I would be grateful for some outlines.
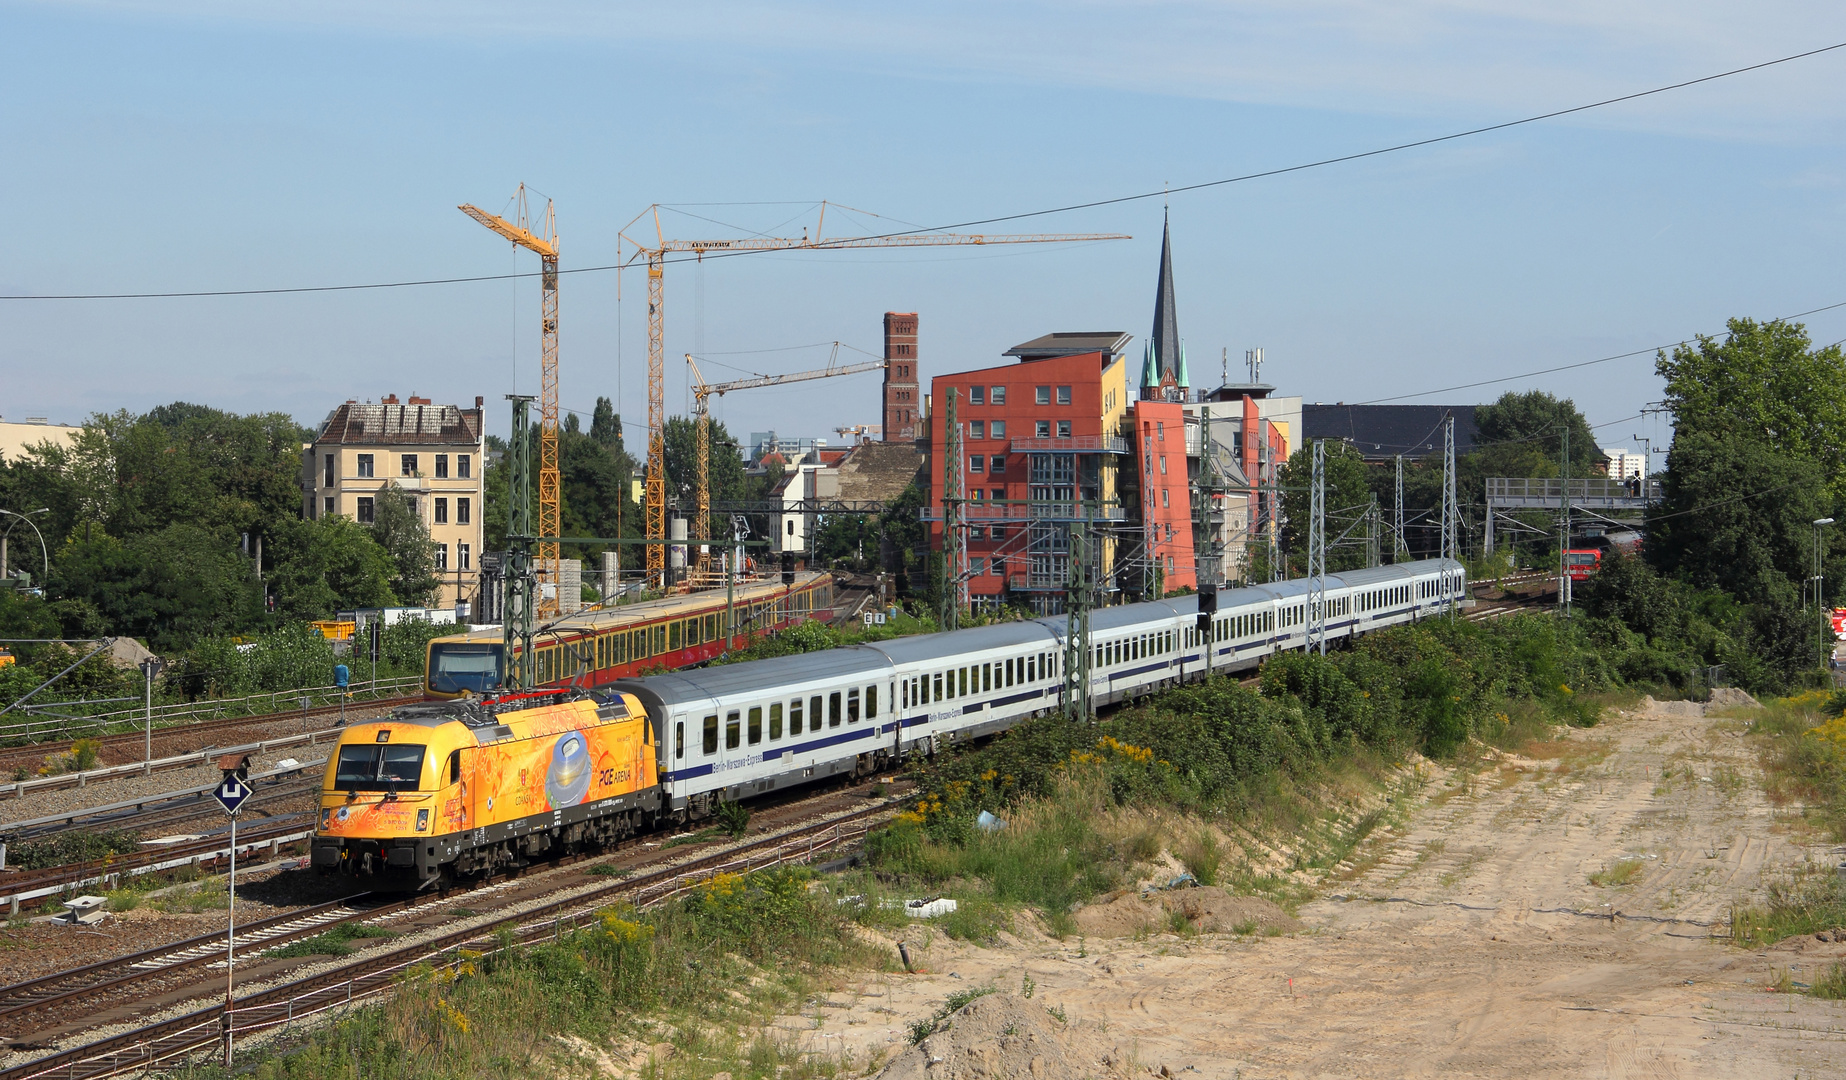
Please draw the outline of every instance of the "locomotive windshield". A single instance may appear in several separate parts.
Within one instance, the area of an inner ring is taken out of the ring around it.
[[[429,688],[436,693],[460,694],[464,690],[483,695],[498,688],[501,682],[503,645],[499,643],[438,642],[432,645],[429,678]]]
[[[411,744],[370,744],[341,746],[336,775],[336,788],[348,791],[372,791],[415,790],[419,787],[425,746]]]

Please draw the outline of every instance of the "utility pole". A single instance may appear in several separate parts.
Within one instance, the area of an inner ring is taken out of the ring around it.
[[[962,431],[958,418],[957,388],[951,386],[946,390],[944,484],[943,506],[945,568],[942,593],[939,599],[941,630],[958,629],[966,566],[966,532],[962,525],[965,498],[963,474],[964,462]]]
[[[152,702],[152,693],[154,681],[161,669],[161,662],[156,658],[150,657],[142,662],[141,666],[145,682],[145,723],[144,775],[151,774],[152,753],[151,748],[151,736],[153,723]]]
[[[1442,538],[1442,558],[1459,561],[1460,553],[1460,520],[1456,489],[1456,471],[1454,433],[1455,421],[1451,414],[1445,422],[1444,471]],[[1452,615],[1456,610],[1457,599],[1452,590],[1444,592],[1447,597],[1446,610]]]
[[[1380,547],[1381,512],[1374,492],[1370,506],[1366,511],[1366,564],[1368,568],[1379,567],[1381,560]]]
[[[1067,622],[1063,676],[1063,705],[1066,716],[1073,722],[1087,722],[1093,719],[1090,696],[1091,651],[1089,616],[1092,601],[1088,572],[1086,527],[1084,522],[1073,522],[1069,528],[1069,564],[1065,605]]]
[[[1568,553],[1571,528],[1571,510],[1569,493],[1570,481],[1570,424],[1563,425],[1561,446],[1560,527],[1560,540],[1559,563],[1560,569],[1559,600],[1561,616],[1568,619],[1571,613],[1571,579]]]
[[[1324,484],[1324,440],[1313,440],[1308,563],[1308,619],[1305,642],[1306,652],[1325,655],[1326,589],[1325,501]]]
[[[509,509],[508,550],[503,572],[503,660],[505,668],[502,684],[504,689],[528,689],[533,685],[534,659],[532,652],[533,616],[531,481],[530,410],[532,395],[506,395],[512,403],[512,427],[509,445]]]
[[[1404,534],[1404,477],[1403,454],[1395,455],[1395,478],[1393,563],[1409,560],[1409,550]]]

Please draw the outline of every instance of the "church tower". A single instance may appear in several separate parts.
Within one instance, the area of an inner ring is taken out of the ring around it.
[[[1163,234],[1153,327],[1145,352],[1140,395],[1143,400],[1185,400],[1190,381],[1181,340],[1178,331],[1171,256],[1170,227],[1163,214]]]

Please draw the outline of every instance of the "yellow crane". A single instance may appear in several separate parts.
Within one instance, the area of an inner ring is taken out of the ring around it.
[[[823,201],[812,238],[804,230],[801,237],[774,237],[764,236],[722,240],[673,240],[665,238],[659,217],[660,203],[641,212],[618,232],[618,240],[634,245],[635,253],[627,262],[645,258],[648,270],[648,371],[649,449],[646,467],[645,522],[647,539],[658,541],[666,539],[666,489],[664,467],[664,268],[666,255],[671,252],[692,253],[701,258],[707,252],[757,252],[787,250],[844,250],[876,248],[1072,242],[1132,239],[1124,234],[970,234],[931,232],[822,239],[827,202]],[[649,579],[662,586],[665,582],[667,552],[663,543],[647,544],[647,571]],[[627,232],[651,214],[655,233],[651,243],[642,243]]]
[[[711,504],[709,480],[710,437],[709,396],[720,396],[733,391],[781,385],[832,377],[849,375],[882,369],[886,364],[882,359],[841,365],[836,364],[841,343],[836,340],[826,368],[782,375],[761,375],[714,384],[705,382],[693,355],[685,354],[692,390],[695,396],[696,459],[695,470],[695,498],[696,508],[692,542],[701,548],[708,543]],[[698,557],[700,572],[706,571],[705,555],[702,550]]]
[[[516,196],[516,222],[511,222],[466,203],[458,208],[468,216],[518,246],[534,252],[541,257],[542,319],[538,536],[555,538],[560,535],[559,402],[558,375],[558,245],[552,201],[547,198],[541,221],[535,222],[529,217],[526,189],[522,182]],[[561,611],[557,591],[561,588],[559,546],[555,539],[540,541],[536,552],[541,578],[554,586],[550,598],[541,589],[535,612],[540,621]],[[542,231],[535,234],[534,223]]]

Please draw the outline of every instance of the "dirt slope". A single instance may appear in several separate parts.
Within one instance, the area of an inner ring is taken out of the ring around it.
[[[1756,781],[1754,762],[1733,721],[1655,713],[1617,718],[1578,737],[1567,755],[1547,761],[1510,760],[1465,782],[1459,773],[1431,787],[1423,806],[1300,914],[1305,931],[1277,937],[1143,935],[1142,940],[1014,940],[991,950],[935,938],[917,952],[932,975],[879,977],[784,1021],[784,1028],[862,1068],[903,1050],[908,1022],[928,1015],[951,991],[990,982],[1015,995],[1028,975],[1035,991],[1029,1007],[1054,1008],[1115,1044],[1111,1060],[1132,1071],[1203,1077],[1491,1076],[1496,1077],[1770,1077],[1846,1075],[1846,1005],[1765,990],[1784,969],[1803,983],[1846,946],[1805,939],[1756,954],[1720,942],[1732,903],[1758,887],[1762,869],[1810,855],[1786,839]],[[1624,885],[1592,885],[1589,877],[1636,859],[1639,876]]]

